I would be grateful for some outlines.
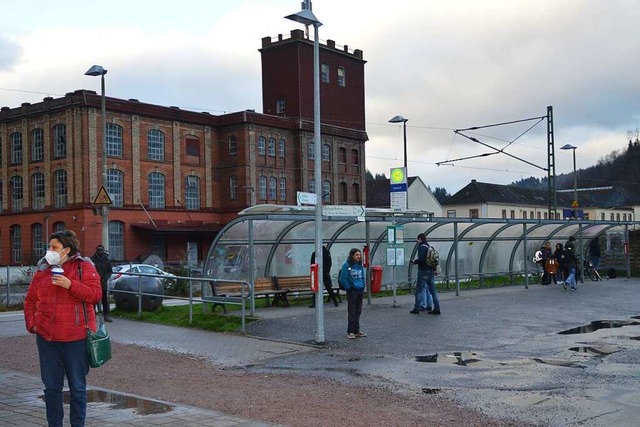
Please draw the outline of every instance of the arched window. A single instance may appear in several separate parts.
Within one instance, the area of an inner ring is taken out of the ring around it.
[[[270,177],[269,182],[269,200],[277,200],[277,179],[274,177]]]
[[[65,170],[60,169],[53,172],[53,204],[55,208],[62,208],[66,207],[67,203],[67,174]]]
[[[10,178],[11,198],[11,210],[14,212],[18,212],[22,211],[23,205],[23,180],[21,176],[16,175]]]
[[[354,166],[358,166],[358,168],[360,163],[359,160],[359,154],[358,150],[354,149],[352,149],[351,152],[351,164]]]
[[[44,254],[46,250],[45,240],[43,231],[43,227],[41,223],[36,223],[31,225],[32,256],[32,262],[35,264]]]
[[[276,153],[276,142],[274,138],[269,138],[268,145],[268,155],[272,157],[275,157]]]
[[[106,150],[108,156],[117,157],[123,157],[123,129],[121,126],[111,123],[106,123]]]
[[[31,160],[34,162],[44,161],[44,132],[42,128],[36,128],[31,131]]]
[[[266,176],[261,176],[259,180],[259,196],[261,200],[266,200],[267,198],[267,180]]]
[[[284,139],[280,139],[278,143],[278,149],[279,157],[281,158],[285,158],[285,141]]]
[[[22,263],[22,242],[21,227],[18,225],[12,225],[10,228],[11,250],[11,262],[15,264]]]
[[[148,130],[147,138],[147,142],[148,160],[157,161],[164,161],[165,137],[164,133],[160,131],[155,129]]]
[[[316,192],[315,185],[315,179],[310,179],[309,182],[309,191],[310,193],[314,193]]]
[[[237,176],[233,175],[231,175],[229,181],[229,188],[230,198],[233,200],[237,200],[238,196],[238,180]]]
[[[53,232],[61,232],[66,230],[66,226],[64,222],[58,221],[53,224]],[[47,238],[48,240],[48,235]]]
[[[165,208],[165,178],[162,174],[157,172],[149,173],[148,180],[148,185],[149,207],[153,209],[161,209]]]
[[[193,175],[188,175],[185,179],[185,208],[188,210],[200,210],[200,177]]]
[[[116,169],[107,169],[107,187],[106,189],[111,199],[113,207],[123,207],[124,176],[123,172]]]
[[[20,132],[15,132],[10,135],[10,143],[11,149],[10,160],[10,164],[14,165],[22,163],[23,150],[22,145],[22,136]]]
[[[44,174],[40,173],[34,173],[31,178],[32,207],[32,209],[36,210],[40,210],[44,209],[45,201],[45,191]]]
[[[286,201],[286,178],[282,177],[280,179],[280,200],[282,201]]]
[[[354,183],[352,186],[353,201],[358,204],[361,203],[360,191],[359,187],[360,187],[358,183]]]
[[[314,160],[315,158],[315,144],[314,142],[310,142],[308,148],[308,159],[310,160]]]
[[[341,204],[347,204],[348,202],[348,196],[347,187],[348,189],[346,182],[341,182],[340,184],[339,199]]]
[[[238,150],[236,136],[233,135],[229,137],[228,141],[228,145],[229,155],[237,155],[237,148]]]
[[[322,198],[323,202],[330,202],[331,198],[331,185],[330,181],[326,180],[322,182]]]
[[[330,160],[330,146],[327,144],[323,144],[322,147],[322,161],[329,162]]]
[[[125,260],[124,245],[124,223],[120,221],[109,221],[108,231],[109,237],[109,255],[111,259],[116,260]]]
[[[53,139],[53,158],[65,158],[67,155],[66,129],[66,124],[58,124],[53,127],[53,133],[52,131]]]
[[[338,162],[342,164],[346,164],[347,162],[347,153],[346,148],[342,147],[340,147],[338,153]]]
[[[265,155],[266,147],[265,149],[266,144],[266,140],[265,137],[261,136],[260,136],[258,140],[258,145],[257,147],[258,155],[260,155],[264,156]]]

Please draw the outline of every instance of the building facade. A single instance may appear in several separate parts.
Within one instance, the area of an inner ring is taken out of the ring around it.
[[[365,165],[364,97],[358,99],[362,113],[361,122],[351,127],[322,122],[322,183],[314,183],[314,136],[312,115],[262,114],[247,110],[218,116],[143,103],[133,99],[106,98],[106,144],[102,144],[101,97],[93,91],[79,90],[56,99],[49,97],[38,103],[25,103],[16,108],[2,107],[0,111],[0,265],[24,265],[36,263],[48,246],[48,236],[55,231],[70,229],[78,234],[84,255],[90,255],[102,239],[102,219],[94,202],[103,185],[112,201],[108,223],[110,256],[117,261],[140,260],[153,253],[164,260],[194,263],[203,258],[217,232],[243,209],[256,204],[296,204],[297,191],[315,192],[315,185],[323,185],[324,204],[362,204],[366,198]],[[339,111],[330,104],[341,104],[345,101],[338,96],[325,99],[326,111]],[[299,111],[313,109],[313,102],[302,98]],[[106,152],[107,182],[102,182],[102,161]],[[312,66],[298,67],[301,76],[312,72]],[[302,61],[286,54],[279,61]],[[328,54],[343,56],[337,49],[329,49]],[[278,77],[265,81],[268,85],[276,84]],[[308,40],[296,39],[295,43],[306,45]]]

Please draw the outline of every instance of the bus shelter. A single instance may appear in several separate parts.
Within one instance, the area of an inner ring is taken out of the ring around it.
[[[499,274],[512,278],[522,278],[526,287],[529,283],[529,277],[539,269],[532,259],[535,252],[547,241],[564,244],[570,236],[575,236],[578,259],[586,255],[588,244],[594,237],[606,242],[602,249],[606,257],[630,275],[630,263],[628,253],[629,227],[637,227],[640,223],[629,221],[482,219],[433,217],[430,213],[422,211],[393,212],[389,210],[366,209],[362,217],[323,216],[322,231],[323,244],[331,251],[333,266],[332,275],[334,282],[351,248],[358,248],[368,253],[368,271],[373,264],[383,266],[382,286],[410,284],[415,280],[417,266],[412,263],[417,253],[417,235],[425,232],[428,242],[440,252],[440,270],[438,281],[447,283],[459,294],[461,280],[471,277],[480,278]],[[275,276],[296,276],[309,274],[310,257],[315,248],[315,219],[313,207],[274,205],[257,205],[241,212],[238,217],[223,228],[213,241],[204,264],[203,277],[227,280],[242,280],[253,283],[256,278]],[[212,291],[203,285],[203,297]],[[369,290],[371,274],[367,274]]]

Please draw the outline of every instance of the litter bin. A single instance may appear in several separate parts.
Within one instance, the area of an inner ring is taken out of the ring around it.
[[[383,267],[379,265],[371,266],[371,293],[377,293],[381,292]]]

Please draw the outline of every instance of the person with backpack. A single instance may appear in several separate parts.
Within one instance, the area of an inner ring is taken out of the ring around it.
[[[342,265],[339,276],[339,281],[340,287],[346,291],[348,307],[348,318],[347,339],[354,339],[358,337],[365,337],[368,335],[360,329],[360,317],[362,309],[362,305],[365,286],[365,274],[362,262],[362,254],[360,250],[356,248],[351,248],[347,261]]]
[[[565,288],[566,290],[566,285],[570,285],[571,290],[576,291],[577,283],[575,275],[576,274],[578,262],[575,249],[575,243],[576,238],[574,236],[570,236],[564,247],[565,249],[566,260],[567,268],[569,273],[567,278],[565,281]]]
[[[409,312],[412,314],[419,314],[422,308],[426,306],[428,314],[441,315],[439,299],[435,285],[435,274],[439,260],[439,256],[436,250],[428,244],[424,233],[420,233],[417,237],[418,249],[418,257],[412,262],[418,266],[418,274],[416,287],[414,308]],[[428,312],[428,298],[425,292],[429,293],[433,300],[433,309]]]

